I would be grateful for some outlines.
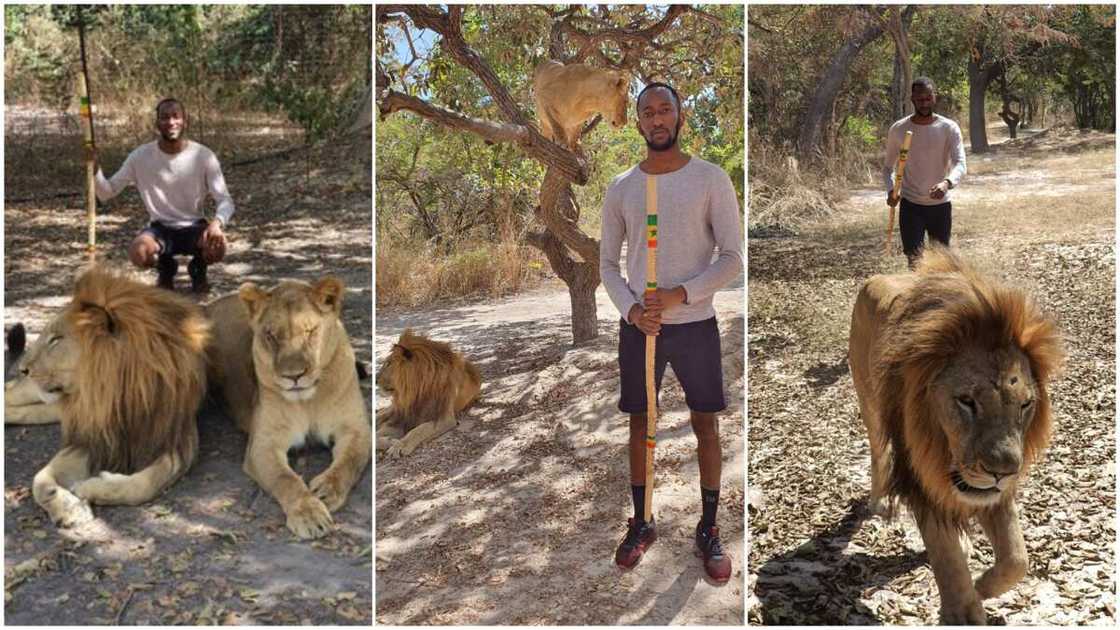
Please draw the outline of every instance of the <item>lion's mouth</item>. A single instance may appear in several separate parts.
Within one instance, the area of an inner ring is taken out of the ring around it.
[[[950,473],[950,478],[957,490],[965,494],[979,495],[980,496],[1000,493],[998,486],[994,486],[987,488],[978,488],[967,483],[959,471],[954,471]]]

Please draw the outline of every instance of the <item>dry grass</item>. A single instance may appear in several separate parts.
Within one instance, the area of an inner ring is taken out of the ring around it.
[[[507,295],[535,286],[543,278],[549,275],[547,262],[539,252],[515,241],[509,240],[497,243],[485,243],[469,248],[460,248],[449,255],[437,253],[426,243],[395,243],[388,239],[378,239],[376,259],[376,294],[378,307],[401,307],[414,308],[444,300],[475,296],[496,297]]]

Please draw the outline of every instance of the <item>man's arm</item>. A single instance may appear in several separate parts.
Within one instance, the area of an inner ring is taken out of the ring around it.
[[[134,160],[135,151],[129,155],[119,170],[111,178],[106,179],[99,165],[96,171],[95,178],[95,190],[96,196],[100,201],[105,202],[120,194],[127,186],[135,184]]]
[[[692,303],[712,296],[718,290],[733,281],[743,270],[743,258],[742,254],[743,242],[739,218],[739,207],[734,188],[726,172],[719,170],[711,182],[709,218],[718,249],[717,259],[701,274],[683,283],[688,303]]]
[[[958,125],[954,123],[950,127],[950,136],[949,140],[950,146],[949,156],[950,170],[945,179],[949,181],[952,188],[956,188],[967,171],[965,154],[962,134]]]
[[[601,280],[612,302],[619,311],[623,319],[629,321],[629,313],[633,306],[638,303],[622,275],[620,264],[622,244],[626,234],[625,222],[618,199],[617,184],[612,184],[608,189],[604,199],[601,222],[600,257],[600,272]],[[634,252],[627,254],[633,256]]]
[[[227,225],[235,210],[234,204],[228,189],[217,157],[212,152],[206,161],[206,181],[209,192],[216,204],[216,217],[220,220],[222,227]]]

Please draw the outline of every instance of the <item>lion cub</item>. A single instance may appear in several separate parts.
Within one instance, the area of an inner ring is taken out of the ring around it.
[[[240,429],[248,433],[249,439],[243,470],[279,502],[287,517],[287,527],[301,539],[324,536],[332,525],[331,513],[343,506],[371,457],[371,429],[357,377],[354,352],[340,318],[343,294],[343,282],[331,276],[312,284],[288,280],[267,291],[250,282],[242,285],[238,293],[224,296],[207,305],[206,312],[213,321],[214,341],[211,351],[215,382],[219,385],[227,407]],[[332,447],[332,464],[308,484],[288,466],[287,450],[302,446],[310,438]]]
[[[627,120],[629,81],[625,74],[581,64],[564,65],[554,60],[548,60],[538,66],[534,73],[534,97],[542,135],[546,138],[565,145],[575,151],[585,122],[600,114],[610,118],[611,124],[617,128],[623,127]]]
[[[392,397],[392,406],[378,414],[377,449],[386,451],[386,456],[395,457],[411,454],[418,446],[443,434],[456,425],[455,414],[470,405],[477,397],[480,390],[481,378],[477,368],[451,349],[450,344],[433,341],[407,330],[401,334],[377,375],[377,386]]]

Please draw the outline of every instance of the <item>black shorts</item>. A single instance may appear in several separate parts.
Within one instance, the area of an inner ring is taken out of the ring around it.
[[[151,222],[149,226],[142,230],[141,234],[146,233],[152,236],[160,246],[159,257],[178,255],[198,255],[200,251],[198,244],[199,239],[208,226],[208,221],[204,218],[187,227],[174,227],[165,225],[157,221]]]
[[[657,339],[655,357],[655,381],[658,394],[667,363],[671,366],[684,391],[687,406],[692,411],[708,413],[723,411],[726,407],[722,378],[722,361],[719,332],[716,317],[705,320],[681,324],[663,324]],[[618,408],[625,413],[645,413],[647,409],[645,377],[645,335],[636,327],[620,319],[619,359],[621,394]]]

